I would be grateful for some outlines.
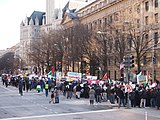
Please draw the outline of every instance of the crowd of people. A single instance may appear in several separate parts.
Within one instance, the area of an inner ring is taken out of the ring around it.
[[[37,90],[38,94],[40,92],[44,92],[45,90],[45,95],[46,97],[50,96],[51,98],[52,99],[48,102],[51,103],[59,103],[59,100],[60,92],[62,92],[62,95],[66,97],[66,99],[72,99],[72,97],[76,97],[77,99],[84,98],[88,98],[90,102],[91,106],[93,104],[104,102],[109,102],[112,104],[118,104],[120,108],[121,106],[124,107],[128,104],[127,103],[131,104],[131,107],[140,107],[138,108],[153,107],[159,109],[160,107],[160,84],[157,80],[155,86],[152,86],[148,84],[134,84],[134,86],[131,91],[128,91],[126,86],[127,84],[123,82],[117,81],[111,81],[105,82],[102,84],[89,84],[86,80],[85,82],[81,81],[82,82],[72,81],[73,82],[65,81],[60,81],[60,83],[56,83],[52,76],[51,78],[45,77],[38,78],[34,77],[30,78],[26,76],[27,77],[19,76],[8,76],[5,74],[2,75],[2,81],[3,83],[7,88],[9,84],[10,85],[17,87],[20,95],[23,95],[23,91],[30,91],[33,89]]]

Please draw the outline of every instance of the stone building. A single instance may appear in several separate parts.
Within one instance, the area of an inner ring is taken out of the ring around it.
[[[61,26],[60,22],[61,23],[63,11],[62,10],[66,4],[67,4],[68,0],[46,0],[46,12],[34,11],[33,12],[30,17],[26,16],[25,20],[21,22],[20,27],[20,42],[21,43],[17,44],[17,49],[15,54],[19,56],[21,59],[25,61],[25,66],[32,69],[33,65],[29,60],[28,55],[27,55],[30,51],[31,50],[30,47],[34,41],[40,39],[40,35],[44,32],[47,32],[53,29],[59,29]],[[82,7],[91,2],[91,0],[85,1],[87,0],[71,0],[69,1],[71,9],[76,7],[76,9],[82,8]]]
[[[130,23],[126,26],[129,26],[129,24],[133,24],[140,31],[148,30],[147,40],[148,39],[153,40],[153,43],[157,44],[159,40],[160,28],[160,16],[158,11],[160,11],[160,1],[158,0],[99,0],[93,2],[77,11],[76,14],[78,15],[79,19],[76,21],[72,19],[70,19],[67,15],[63,18],[62,23],[62,24],[66,29],[71,28],[76,24],[82,24],[87,25],[88,29],[92,29],[96,34],[97,30],[102,32],[107,29],[108,25],[114,25],[119,26],[123,24]],[[143,70],[144,74],[146,74],[147,70],[148,72],[156,77],[156,79],[160,79],[160,73],[159,75],[160,69],[160,60],[159,62],[160,55],[158,54],[159,48],[158,44],[157,46],[154,46],[154,49],[150,51],[147,55],[148,56],[150,56],[150,63],[142,63],[141,69]],[[116,67],[108,61],[105,62],[108,62],[109,76],[112,79],[116,79],[120,78],[119,69],[120,68]],[[153,64],[152,59],[155,55],[157,60],[156,64]],[[143,58],[145,62],[146,56],[143,56]],[[132,69],[133,72],[136,68],[136,67]]]

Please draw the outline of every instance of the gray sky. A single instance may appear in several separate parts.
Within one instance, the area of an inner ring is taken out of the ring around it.
[[[0,9],[1,13],[0,22],[0,50],[4,49],[9,48],[17,44],[20,40],[20,25],[21,21],[25,19],[26,15],[29,16],[31,15],[34,10],[39,11],[45,12],[46,2],[46,0],[0,0]]]

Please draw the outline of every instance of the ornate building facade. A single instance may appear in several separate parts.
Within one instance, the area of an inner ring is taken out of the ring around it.
[[[72,8],[76,8],[77,10],[83,7],[87,4],[91,2],[92,0],[87,1],[85,0],[69,0],[71,1],[65,0],[46,0],[46,12],[35,11],[30,15],[32,16],[28,17],[26,16],[25,20],[21,22],[20,27],[20,42],[21,43],[17,44],[17,49],[15,52],[16,56],[19,56],[20,59],[24,60],[26,64],[24,66],[32,69],[33,65],[30,62],[27,54],[31,51],[30,46],[31,46],[33,41],[40,39],[40,35],[44,32],[47,32],[53,29],[59,29],[61,26],[60,22],[61,23],[63,11],[62,10],[68,2],[70,3],[70,7]]]
[[[66,16],[62,21],[62,25],[67,29],[72,27],[76,24],[82,24],[87,25],[88,29],[92,29],[94,32],[106,30],[108,25],[112,26],[113,25],[119,26],[119,25],[128,23],[130,24],[134,24],[139,31],[149,30],[148,31],[147,39],[153,40],[154,44],[155,43],[159,41],[160,27],[160,16],[158,11],[160,11],[160,1],[158,0],[97,0],[99,1],[95,1],[79,10],[77,12],[79,19],[75,21]],[[159,48],[159,46],[154,46],[154,49],[150,51],[147,56],[150,56],[150,63],[147,64],[142,62],[142,69],[146,75],[147,70],[153,77],[153,73],[156,78],[156,79],[160,79],[160,74],[159,76],[160,68],[160,63],[159,58],[160,60],[160,55],[158,54]],[[108,71],[110,79],[116,79],[120,78],[119,69],[112,64],[111,65],[109,61],[105,61],[108,62],[109,71]],[[157,61],[154,65],[152,60],[155,54],[156,54],[156,59]],[[146,61],[146,56],[143,57],[144,61]],[[133,72],[136,67],[132,69]]]

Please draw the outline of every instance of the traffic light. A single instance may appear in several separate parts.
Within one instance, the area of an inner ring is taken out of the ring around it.
[[[133,68],[134,66],[134,56],[132,55],[131,54],[129,60],[130,58],[130,68]]]
[[[153,65],[154,64],[156,64],[156,58],[155,54],[152,58]]]
[[[123,62],[125,70],[126,69],[130,68],[129,67],[129,59],[128,61],[129,57],[128,56],[124,56]]]
[[[132,55],[128,55],[124,57],[124,62],[123,60],[124,66],[126,69],[131,68],[135,67],[134,66],[134,56]]]

